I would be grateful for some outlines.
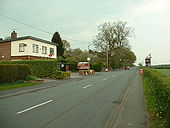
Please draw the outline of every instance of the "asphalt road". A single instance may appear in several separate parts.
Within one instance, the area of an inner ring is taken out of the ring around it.
[[[41,90],[16,96],[0,99],[0,127],[3,128],[129,128],[146,128],[146,117],[142,91],[140,82],[140,78],[138,73],[135,68],[130,70],[117,71],[109,72],[105,72],[100,75],[89,77],[84,76],[85,79],[76,80],[68,82],[59,86],[54,87]]]

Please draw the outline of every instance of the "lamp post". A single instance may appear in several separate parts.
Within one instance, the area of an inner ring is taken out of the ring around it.
[[[87,60],[88,62],[88,70],[90,70],[90,58],[88,56]]]

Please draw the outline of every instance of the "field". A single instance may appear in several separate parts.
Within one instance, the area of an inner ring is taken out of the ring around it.
[[[169,77],[170,77],[170,69],[153,69],[157,71],[158,71],[163,74]]]

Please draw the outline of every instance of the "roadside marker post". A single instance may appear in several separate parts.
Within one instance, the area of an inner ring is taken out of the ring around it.
[[[144,71],[145,70],[141,69],[139,71],[140,75],[143,75]]]

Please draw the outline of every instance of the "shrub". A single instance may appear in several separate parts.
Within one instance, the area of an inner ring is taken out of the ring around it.
[[[30,69],[30,73],[31,75],[43,78],[44,77],[51,77],[51,74],[53,74],[53,72],[57,70],[57,60],[21,60],[17,61],[1,61],[0,63],[9,64],[28,64]]]
[[[23,80],[30,72],[28,65],[20,64],[0,64],[0,83],[7,83],[14,82],[19,80]]]
[[[95,64],[91,64],[92,69],[94,69],[94,71],[99,72],[102,70],[103,65],[100,63],[93,63]]]
[[[52,78],[58,79],[62,79],[67,78],[71,76],[71,72],[57,71],[55,71],[54,73],[53,71]]]
[[[161,118],[164,118],[166,121],[167,122],[163,124],[169,127],[170,127],[170,116],[169,118],[170,112],[170,79],[164,75],[163,75],[160,73],[156,71],[148,69],[145,69],[144,72],[144,79],[146,82],[148,87],[151,91],[152,94],[151,94],[154,100],[155,104],[155,110],[156,112],[154,113],[161,113]]]
[[[37,77],[32,75],[27,75],[25,78],[26,81],[35,80],[37,79]]]

